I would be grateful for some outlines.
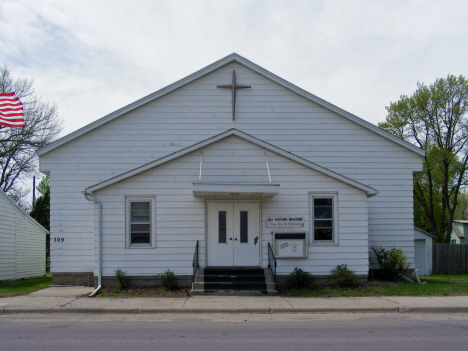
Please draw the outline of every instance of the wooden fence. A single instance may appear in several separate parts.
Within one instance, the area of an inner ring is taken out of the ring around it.
[[[468,274],[468,244],[454,244],[434,243],[432,252],[433,256],[433,274]]]

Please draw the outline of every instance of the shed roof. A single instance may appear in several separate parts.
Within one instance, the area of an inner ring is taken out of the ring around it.
[[[348,112],[310,93],[279,77],[258,65],[235,53],[233,53],[180,80],[138,100],[75,131],[36,151],[41,156],[107,123],[137,108],[171,92],[200,78],[232,62],[236,62],[267,78],[288,89],[352,121],[414,152],[419,155],[424,156],[425,151],[414,145]]]
[[[436,239],[436,235],[435,237],[434,235],[427,232],[417,227],[414,227],[414,230],[416,230],[421,233],[432,238]]]

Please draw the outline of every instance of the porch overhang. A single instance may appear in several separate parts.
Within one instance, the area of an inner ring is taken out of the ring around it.
[[[259,198],[272,197],[278,193],[280,188],[280,184],[255,184],[215,183],[193,183],[193,195],[199,197],[230,197],[253,198]]]

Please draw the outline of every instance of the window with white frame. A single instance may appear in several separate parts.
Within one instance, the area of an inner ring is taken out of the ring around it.
[[[311,195],[311,230],[313,242],[318,243],[337,243],[336,206],[337,197],[336,194],[325,194],[323,195]]]
[[[154,247],[155,242],[154,229],[154,198],[127,198],[127,204],[126,208],[127,214],[127,246],[134,247]]]

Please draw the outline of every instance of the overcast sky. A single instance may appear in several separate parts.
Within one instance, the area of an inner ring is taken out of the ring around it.
[[[449,74],[468,76],[468,1],[292,1],[230,1],[226,0],[210,1],[106,1],[2,0],[0,4],[0,64],[6,64],[14,77],[35,78],[36,93],[45,101],[56,103],[65,126],[62,136],[186,76],[231,53],[235,52],[296,85],[374,124],[385,119],[387,106],[404,94],[413,94],[418,82],[430,83]]]

